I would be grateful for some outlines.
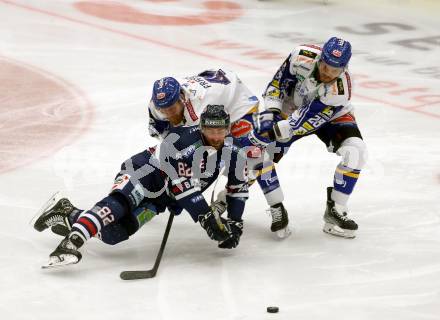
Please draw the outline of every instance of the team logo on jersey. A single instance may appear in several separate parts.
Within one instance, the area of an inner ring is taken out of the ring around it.
[[[273,97],[279,97],[280,95],[280,90],[276,88],[273,89],[267,92],[266,96]]]
[[[134,188],[131,193],[131,199],[135,201],[133,202],[137,204],[138,206],[145,197],[142,186],[137,184]]]
[[[302,55],[308,57],[312,59],[316,58],[317,55],[318,54],[311,51],[302,49],[301,51],[300,49],[299,55]]]
[[[332,51],[332,55],[339,58],[340,57],[342,56],[342,52],[339,50],[335,49]]]
[[[252,123],[246,120],[242,119],[233,123],[232,127],[231,128],[231,133],[233,137],[238,138],[243,136],[247,134],[252,130]]]
[[[156,97],[158,100],[164,99],[166,95],[164,92],[161,92],[157,94]]]
[[[196,195],[196,196],[191,198],[190,200],[192,203],[196,203],[201,201],[205,199],[204,198],[203,195]]]
[[[126,174],[123,175],[116,178],[113,185],[111,189],[112,191],[116,189],[121,190],[128,184],[130,177],[130,175]]]
[[[190,115],[192,121],[196,121],[198,118],[198,117],[190,100],[186,100],[182,102],[184,103],[184,105],[187,110],[189,115]]]
[[[339,123],[352,124],[356,123],[355,117],[350,113],[348,113],[332,121],[332,123]]]

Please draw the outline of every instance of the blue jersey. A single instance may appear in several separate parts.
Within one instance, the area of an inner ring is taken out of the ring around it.
[[[196,222],[199,215],[207,213],[210,207],[202,194],[218,177],[222,169],[227,179],[226,188],[227,192],[226,199],[227,203],[228,217],[234,220],[241,220],[245,203],[248,197],[248,187],[246,161],[246,155],[242,151],[238,141],[231,137],[226,137],[223,147],[219,150],[206,146],[198,126],[171,128],[169,133],[162,143],[156,148],[155,155],[159,161],[161,169],[166,175],[168,180],[167,190],[170,197],[177,202],[178,206],[188,211]]]

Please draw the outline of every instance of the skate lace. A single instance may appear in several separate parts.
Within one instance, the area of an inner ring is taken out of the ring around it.
[[[55,215],[51,217],[45,222],[47,226],[51,226],[58,223],[63,221],[63,217],[60,215]]]
[[[77,250],[77,248],[69,239],[64,245],[65,248],[73,250]]]
[[[269,210],[272,217],[273,224],[274,223],[283,221],[282,220],[282,209],[280,208],[275,208],[271,207]]]
[[[64,214],[65,214],[72,210],[73,207],[72,206],[68,200],[66,199],[62,199],[65,200],[61,202],[61,206],[60,211]]]
[[[346,212],[340,213],[334,208],[332,210],[335,215],[340,219],[344,221],[350,221],[350,219],[348,217]]]
[[[78,248],[69,238],[65,238],[60,244],[58,248],[61,248],[69,250],[73,250],[77,251],[78,249]]]

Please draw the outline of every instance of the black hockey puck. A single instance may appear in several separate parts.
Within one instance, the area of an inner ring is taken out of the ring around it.
[[[271,306],[267,307],[267,312],[270,313],[277,313],[279,312],[279,308],[275,306]]]

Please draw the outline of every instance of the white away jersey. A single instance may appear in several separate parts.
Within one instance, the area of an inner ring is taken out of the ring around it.
[[[223,69],[211,69],[202,72],[195,76],[186,77],[182,79],[178,79],[184,94],[184,119],[181,125],[198,125],[201,114],[208,104],[213,104],[224,105],[226,111],[230,116],[232,123],[240,119],[258,105],[258,99],[242,82],[234,72]],[[159,123],[167,122],[166,118],[159,112],[151,100],[149,105],[150,117],[150,134],[154,136],[167,134],[165,131],[158,130],[157,125]]]
[[[303,45],[295,48],[280,68],[268,86],[264,94],[265,108],[281,110],[288,115],[294,111],[309,106],[312,102],[317,100],[327,106],[334,107],[338,107],[338,112],[332,115],[332,120],[349,112],[353,109],[351,102],[352,83],[350,72],[346,70],[334,81],[328,84],[318,82],[315,76],[318,68],[317,64],[320,58],[321,52],[321,48],[314,45]]]

